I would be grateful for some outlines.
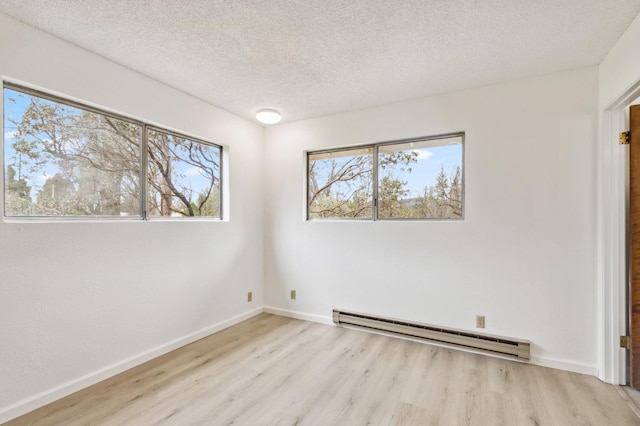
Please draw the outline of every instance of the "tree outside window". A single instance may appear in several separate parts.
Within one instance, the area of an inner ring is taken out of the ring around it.
[[[4,87],[4,125],[5,217],[147,217],[151,216],[182,217],[220,217],[220,147],[150,127],[140,123],[54,98],[13,87]],[[147,131],[147,148],[148,168],[142,167],[143,135]],[[147,182],[148,196],[143,197],[144,189],[142,182]]]
[[[456,134],[439,137],[387,143],[355,148],[327,151],[308,153],[308,219],[429,219],[461,219],[463,215],[463,134]]]

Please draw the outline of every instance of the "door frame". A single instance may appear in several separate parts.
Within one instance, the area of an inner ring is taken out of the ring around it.
[[[625,109],[640,95],[640,79],[627,90],[607,106],[601,113],[600,126],[599,167],[597,191],[598,207],[598,242],[597,246],[598,290],[598,377],[608,383],[625,385],[628,379],[627,368],[628,352],[619,346],[619,337],[628,333],[628,300],[629,270],[628,266],[629,252],[628,236],[629,226],[628,175],[628,146],[620,146],[617,141],[619,133],[627,130]]]

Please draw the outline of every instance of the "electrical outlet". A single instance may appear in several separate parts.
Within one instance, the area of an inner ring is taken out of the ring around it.
[[[290,297],[292,299],[296,299],[297,293],[296,295],[296,290],[291,290]]]
[[[477,315],[476,318],[476,328],[485,328],[485,316],[481,315]]]
[[[252,292],[248,292],[247,299],[248,302],[252,302]]]

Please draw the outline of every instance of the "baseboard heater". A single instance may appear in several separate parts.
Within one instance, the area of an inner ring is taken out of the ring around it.
[[[498,355],[511,357],[521,360],[530,360],[530,342],[526,340],[509,338],[484,334],[401,320],[382,317],[366,314],[350,312],[333,309],[333,321],[336,325],[340,325],[377,331],[401,337],[408,337],[470,349]]]

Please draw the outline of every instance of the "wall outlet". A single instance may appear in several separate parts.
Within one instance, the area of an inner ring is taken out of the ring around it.
[[[297,293],[296,295],[296,290],[291,290],[290,297],[292,299],[296,299]]]
[[[248,302],[252,302],[252,292],[248,292],[247,299]]]
[[[481,315],[477,315],[476,318],[476,328],[485,328],[485,316]]]

